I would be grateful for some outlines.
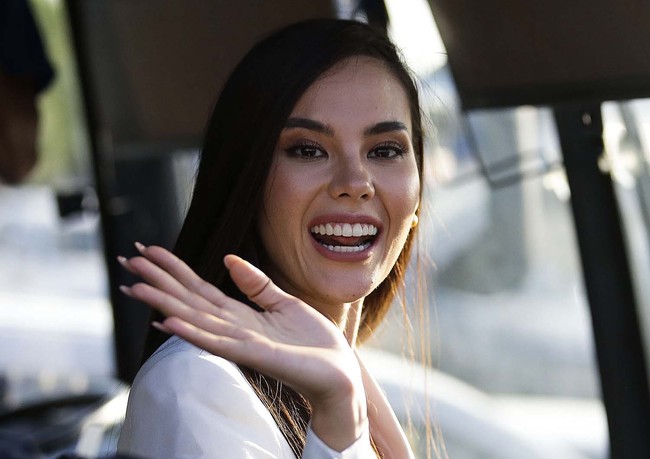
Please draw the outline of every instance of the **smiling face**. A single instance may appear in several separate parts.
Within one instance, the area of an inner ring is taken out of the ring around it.
[[[412,129],[409,103],[405,90],[381,61],[367,57],[354,57],[344,61],[314,83],[302,96],[294,108],[277,142],[273,164],[265,188],[265,199],[258,220],[258,229],[269,258],[265,271],[281,288],[305,301],[327,315],[336,316],[336,308],[363,298],[383,281],[395,263],[407,238],[419,200],[419,177],[412,142]]]

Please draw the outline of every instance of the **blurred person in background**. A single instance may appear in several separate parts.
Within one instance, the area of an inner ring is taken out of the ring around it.
[[[50,84],[54,74],[44,50],[42,41],[27,0],[1,0],[0,5],[0,181],[13,185],[24,181],[37,162],[38,157],[37,150],[38,112],[36,104],[38,94]]]

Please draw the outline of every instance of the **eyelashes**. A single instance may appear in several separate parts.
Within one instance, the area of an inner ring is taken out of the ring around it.
[[[324,158],[329,156],[326,150],[319,144],[315,142],[307,140],[301,140],[292,144],[284,150],[289,156],[303,160],[308,161]],[[395,141],[387,141],[373,146],[367,153],[367,158],[382,160],[393,160],[403,157],[408,150],[400,143]]]
[[[312,160],[328,156],[326,152],[318,143],[310,141],[305,140],[301,140],[293,144],[289,147],[284,150],[289,156],[306,160]]]
[[[382,143],[376,146],[368,152],[368,157],[371,157],[379,159],[395,159],[404,156],[406,150],[400,143],[391,141]]]

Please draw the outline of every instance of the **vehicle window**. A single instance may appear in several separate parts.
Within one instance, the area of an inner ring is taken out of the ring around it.
[[[38,97],[39,126],[37,144],[38,162],[26,180],[16,185],[0,184],[0,376],[4,381],[2,399],[7,406],[19,405],[25,398],[42,396],[55,391],[82,393],[88,388],[92,378],[105,378],[113,375],[112,326],[111,308],[107,298],[107,280],[103,257],[97,201],[94,191],[89,149],[82,114],[80,96],[62,1],[35,0],[29,3],[40,30],[48,57],[55,70],[55,76],[51,83]]]
[[[589,310],[584,290],[569,201],[570,193],[565,177],[551,109],[531,107],[461,113],[452,77],[442,52],[415,40],[409,42],[409,33],[429,38],[436,30],[419,31],[415,26],[435,27],[433,21],[408,22],[406,10],[411,3],[415,15],[423,16],[422,2],[387,2],[393,35],[409,60],[429,55],[429,61],[413,63],[422,84],[424,110],[429,126],[426,150],[426,207],[421,222],[421,268],[426,284],[425,303],[433,367],[480,392],[490,400],[489,410],[479,402],[442,420],[445,411],[442,407],[439,420],[450,458],[496,457],[583,457],[607,457],[607,425],[601,399]],[[400,333],[401,316],[398,306],[380,334],[377,344],[403,354],[405,337]],[[483,419],[472,427],[450,427],[456,419]],[[411,319],[415,345],[422,321],[414,311]],[[543,453],[543,443],[562,448],[562,455]],[[528,445],[528,454],[515,453],[517,442]],[[432,397],[444,396],[431,387]],[[478,424],[485,426],[484,436],[477,429]],[[412,50],[420,45],[429,52]],[[499,436],[491,429],[501,427]]]

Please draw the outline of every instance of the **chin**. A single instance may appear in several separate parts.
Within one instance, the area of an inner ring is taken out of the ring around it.
[[[369,286],[360,288],[360,282],[355,285],[350,285],[349,278],[344,282],[337,283],[335,282],[329,283],[328,286],[319,290],[327,300],[329,303],[352,303],[364,299],[375,288]]]

